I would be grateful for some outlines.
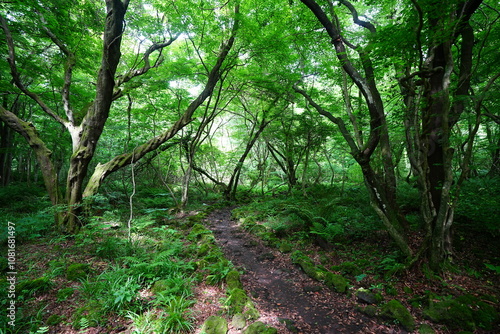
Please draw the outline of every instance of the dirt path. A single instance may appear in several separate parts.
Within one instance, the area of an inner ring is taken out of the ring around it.
[[[289,256],[262,244],[260,240],[240,229],[235,222],[230,219],[231,215],[230,209],[222,209],[215,211],[207,217],[207,225],[213,232],[217,242],[224,252],[226,257],[238,268],[244,269],[244,274],[240,277],[245,289],[249,293],[262,316],[261,320],[279,329],[279,333],[316,333],[320,334],[339,333],[405,333],[398,330],[377,324],[374,320],[367,317],[355,310],[352,299],[343,294],[333,292],[322,284],[308,277],[295,265],[290,260]]]

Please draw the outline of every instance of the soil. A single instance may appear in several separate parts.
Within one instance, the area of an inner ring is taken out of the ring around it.
[[[206,219],[207,227],[212,230],[217,242],[229,260],[239,269],[243,270],[241,280],[245,289],[262,315],[260,320],[278,329],[278,333],[319,333],[323,334],[336,333],[408,333],[401,329],[379,324],[373,319],[367,317],[355,309],[354,300],[346,295],[334,292],[321,283],[316,281],[304,274],[300,267],[293,264],[289,256],[267,246],[259,239],[241,229],[231,218],[230,208],[213,211]],[[238,333],[236,330],[229,333]]]

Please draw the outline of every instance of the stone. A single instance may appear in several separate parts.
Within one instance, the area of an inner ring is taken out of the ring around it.
[[[244,287],[243,286],[240,280],[240,276],[239,272],[235,270],[231,270],[226,276],[225,281],[226,279],[227,288],[228,290],[232,290],[236,288],[242,289]]]
[[[427,324],[423,324],[419,327],[418,332],[420,334],[434,334],[436,333],[432,327],[429,325]]]
[[[270,327],[266,325],[260,321],[257,321],[252,324],[245,329],[242,333],[245,334],[276,334],[278,333],[276,329],[272,327]]]
[[[218,316],[209,316],[202,326],[201,330],[203,333],[210,334],[226,334],[228,331],[228,325],[227,320],[223,318]]]
[[[408,331],[413,331],[415,328],[415,320],[406,307],[397,300],[391,300],[385,304],[381,307],[381,311],[379,315],[384,318],[393,319],[391,320],[396,320]]]
[[[358,310],[362,313],[370,317],[375,317],[377,314],[377,307],[376,307],[372,305],[368,305],[365,307],[358,306]]]
[[[375,294],[365,289],[361,288],[357,290],[355,294],[358,300],[359,301],[366,304],[377,304],[378,302],[378,300]]]
[[[246,326],[246,321],[245,316],[241,313],[236,313],[232,318],[231,324],[235,329],[240,330]]]
[[[343,276],[331,273],[332,272],[327,272],[324,279],[325,283],[329,288],[334,290],[340,293],[342,293],[346,292],[348,285],[348,280],[343,277]]]

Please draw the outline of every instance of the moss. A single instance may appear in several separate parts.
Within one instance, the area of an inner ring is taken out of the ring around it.
[[[223,318],[218,316],[211,316],[207,318],[207,319],[204,323],[201,329],[202,332],[208,334],[226,334],[228,330],[228,325],[227,320]]]
[[[31,280],[27,280],[19,282],[16,286],[16,294],[18,295],[27,294],[29,295],[36,292],[42,292],[46,291],[50,289],[52,285],[52,283],[49,278],[45,277],[42,277]]]
[[[389,319],[398,321],[406,330],[411,331],[415,330],[415,321],[413,317],[407,309],[397,300],[392,300],[382,306],[381,309],[380,316],[384,318],[388,318]]]
[[[498,323],[500,318],[498,313],[493,306],[482,301],[478,301],[476,305],[475,311],[473,313],[473,317],[477,326],[489,331],[493,329],[495,324]]]
[[[331,289],[336,291],[340,293],[342,293],[346,292],[348,284],[348,280],[343,277],[344,276],[334,274],[328,271],[325,275],[324,280],[326,285]]]
[[[244,290],[243,290],[239,288],[236,288],[232,290],[231,289],[227,303],[230,308],[229,309],[229,314],[233,315],[237,313],[243,313],[246,303],[248,298]]]
[[[76,263],[69,265],[67,269],[66,270],[66,278],[71,281],[78,281],[82,279],[84,279],[89,275],[90,271],[90,267],[88,264],[80,263]]]
[[[57,325],[63,321],[64,319],[63,317],[56,314],[52,314],[51,317],[50,315],[46,321],[46,325],[50,326],[54,326]]]
[[[375,317],[377,314],[377,307],[372,305],[369,305],[365,307],[358,306],[358,310],[362,313],[370,317]]]
[[[291,244],[284,242],[282,242],[279,246],[279,251],[283,253],[289,253],[293,250],[293,246]]]
[[[471,309],[466,305],[454,300],[447,300],[441,302],[433,303],[426,309],[425,309],[423,313],[426,318],[434,322],[444,324],[451,329],[458,329],[473,330],[476,328]]]
[[[270,327],[259,321],[257,321],[246,328],[242,333],[245,334],[276,334],[278,333],[276,329],[272,327]]]
[[[291,256],[293,263],[298,264],[302,269],[308,276],[317,280],[321,280],[325,279],[326,272],[323,270],[317,268],[314,263],[310,258],[299,251],[294,251]]]
[[[0,257],[0,272],[2,272],[7,271],[8,265],[8,261],[5,257],[1,256],[3,257]]]
[[[210,234],[212,232],[211,231],[205,228],[206,227],[199,223],[195,223],[197,224],[194,224],[188,236],[186,237],[190,240],[196,240],[201,239],[202,236],[206,234]]]
[[[199,257],[203,257],[203,256],[207,255],[211,248],[211,245],[207,243],[202,243],[199,247],[197,253],[197,254]]]
[[[433,328],[429,325],[427,324],[423,324],[419,327],[418,332],[420,334],[435,334],[435,332]]]
[[[352,276],[357,276],[363,273],[363,272],[357,265],[352,262],[344,262],[339,265],[335,266],[332,267],[332,270],[341,272],[341,273]]]
[[[231,320],[232,327],[238,330],[240,330],[246,326],[246,320],[244,315],[240,313],[236,313],[232,318],[232,322]]]
[[[232,290],[236,288],[242,289],[244,287],[243,286],[240,280],[240,275],[238,271],[234,270],[231,270],[226,276],[226,281],[228,290]]]
[[[82,306],[76,309],[72,316],[72,325],[76,330],[88,327],[95,327],[100,325],[104,323],[105,314],[106,314],[101,302],[93,300]]]
[[[155,282],[151,288],[151,292],[156,295],[170,288],[170,285],[168,280],[159,280]]]
[[[259,312],[255,307],[251,299],[248,299],[246,304],[245,307],[246,311],[243,313],[246,319],[249,320],[256,320],[260,317],[260,313]]]

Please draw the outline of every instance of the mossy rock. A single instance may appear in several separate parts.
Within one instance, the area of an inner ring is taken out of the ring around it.
[[[86,278],[90,273],[91,269],[89,265],[88,264],[80,263],[76,263],[69,265],[66,270],[66,278],[71,281],[78,281]]]
[[[225,278],[228,290],[232,290],[236,288],[242,289],[244,287],[243,286],[240,280],[240,273],[236,270],[231,270],[226,276],[226,278]]]
[[[204,323],[201,329],[202,333],[211,334],[226,334],[228,330],[228,325],[227,320],[221,317],[217,316],[211,316],[207,318],[207,319]]]
[[[473,316],[472,311],[467,305],[460,303],[455,300],[447,300],[441,302],[431,303],[430,307],[424,310],[423,313],[426,318],[434,322],[444,324],[451,329],[460,329],[473,330],[476,328]]]
[[[206,256],[209,252],[212,246],[208,243],[201,243],[199,247],[198,246],[197,255],[200,257]]]
[[[381,310],[379,315],[383,318],[385,318],[398,321],[407,331],[413,331],[415,328],[415,321],[413,317],[405,306],[401,304],[398,300],[392,300],[381,306]]]
[[[171,288],[171,284],[169,280],[159,280],[155,282],[151,288],[151,292],[156,295],[160,294],[162,292]]]
[[[243,313],[246,304],[248,299],[248,297],[245,292],[245,291],[239,288],[235,288],[230,291],[229,298],[227,299],[227,303],[230,308],[229,310],[229,314],[233,315],[237,313]]]
[[[326,272],[316,267],[314,263],[310,258],[299,251],[294,251],[291,256],[293,264],[298,264],[302,269],[308,276],[317,280],[321,280],[325,279]]]
[[[434,334],[436,333],[432,327],[429,325],[427,324],[423,324],[419,327],[418,332],[420,334]]]
[[[203,225],[199,223],[197,223],[193,225],[190,232],[187,237],[190,240],[196,240],[201,239],[202,236],[206,234],[210,234],[211,232],[210,230],[206,229],[207,228]]]
[[[471,295],[463,295],[458,298],[430,304],[428,308],[424,310],[424,316],[429,319],[435,322],[444,324],[451,329],[461,329],[470,331],[474,331],[478,327],[488,330],[492,330],[494,326],[499,320],[499,314],[493,306]]]
[[[293,246],[289,243],[285,242],[282,242],[279,246],[279,251],[283,253],[289,253],[293,250]]]
[[[57,325],[63,321],[65,319],[61,316],[56,314],[51,314],[46,321],[46,325],[50,326],[54,326]]]
[[[238,313],[233,316],[231,321],[232,327],[233,327],[238,330],[240,330],[246,326],[246,321],[245,317],[242,313]]]
[[[367,305],[366,307],[358,306],[358,308],[357,309],[362,313],[370,317],[375,317],[377,314],[378,310],[376,306],[372,305]]]
[[[255,306],[251,300],[252,299],[248,299],[246,304],[245,307],[246,311],[242,314],[244,315],[245,319],[250,320],[256,320],[260,317],[260,313],[259,312],[255,307]]]
[[[376,304],[380,303],[383,299],[383,296],[379,293],[374,293],[364,288],[361,288],[356,291],[355,296],[357,297],[358,301],[360,301],[367,304]]]
[[[21,281],[16,285],[15,289],[17,295],[27,294],[29,295],[33,293],[39,292],[43,292],[48,290],[52,287],[52,283],[49,278],[45,277],[42,277],[31,280],[27,280]]]
[[[266,325],[262,322],[261,321],[257,321],[252,324],[245,329],[242,333],[245,334],[276,334],[278,333],[277,329],[274,328]]]
[[[343,277],[343,276],[331,273],[332,272],[327,272],[325,275],[324,280],[325,284],[331,289],[336,291],[340,293],[342,293],[346,292],[348,285],[348,280]]]

